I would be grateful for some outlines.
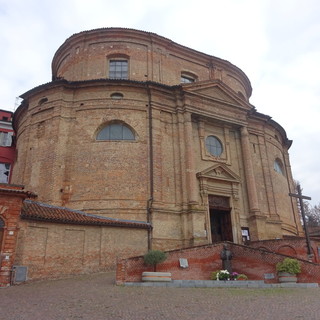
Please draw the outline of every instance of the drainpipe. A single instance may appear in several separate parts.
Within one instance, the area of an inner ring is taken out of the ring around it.
[[[147,83],[148,105],[148,111],[149,139],[149,198],[147,202],[147,222],[151,224],[152,226],[152,209],[154,190],[154,177],[153,156],[153,138],[152,115],[151,96],[151,92],[148,84]],[[148,230],[148,250],[152,250],[152,228],[151,228],[149,229]]]

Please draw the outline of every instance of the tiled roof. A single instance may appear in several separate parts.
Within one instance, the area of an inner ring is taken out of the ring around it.
[[[35,198],[38,196],[34,193],[29,191],[24,190],[23,187],[23,186],[18,185],[14,185],[10,184],[0,183],[0,193],[7,194],[5,193],[13,194],[22,195],[29,198]]]
[[[117,219],[99,216],[86,213],[81,211],[69,209],[65,207],[60,207],[47,204],[39,202],[29,200],[25,200],[23,204],[22,210],[20,215],[22,219],[49,222],[68,224],[87,225],[105,226],[116,227],[136,228],[145,229],[151,229],[151,224],[146,222],[140,221]]]

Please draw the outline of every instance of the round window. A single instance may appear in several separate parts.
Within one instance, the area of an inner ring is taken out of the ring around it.
[[[218,138],[214,136],[208,136],[206,139],[206,147],[209,153],[214,156],[218,157],[222,154],[223,150],[222,144]]]

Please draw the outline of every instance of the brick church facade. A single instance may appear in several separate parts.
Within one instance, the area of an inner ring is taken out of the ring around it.
[[[141,231],[127,238],[126,244],[135,243],[137,249],[130,254],[144,254],[150,247],[168,250],[228,241],[240,244],[247,240],[263,240],[303,235],[296,201],[287,195],[295,190],[288,153],[291,143],[284,129],[269,116],[259,113],[249,101],[252,90],[249,79],[240,69],[229,62],[194,50],[152,33],[128,29],[107,28],[82,32],[69,37],[55,53],[52,63],[52,81],[32,89],[22,95],[23,101],[14,114],[13,124],[16,134],[17,157],[10,180],[38,196],[24,203],[24,222],[18,243],[17,263],[28,264],[33,260],[26,257],[41,243],[41,252],[36,269],[45,270],[48,242],[56,237],[81,242],[83,250],[80,256],[90,258],[87,249],[95,244],[115,252],[128,228],[127,222]],[[92,230],[92,243],[86,240],[86,229],[62,227],[60,225],[77,225],[78,220],[64,221],[63,210],[119,221],[118,230],[106,240],[108,223],[94,221],[101,229],[99,234]],[[131,255],[123,248],[123,256],[113,254],[108,265],[114,265],[115,259]],[[60,210],[57,216],[51,215],[54,210]]]

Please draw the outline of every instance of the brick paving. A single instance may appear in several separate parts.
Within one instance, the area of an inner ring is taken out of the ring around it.
[[[180,288],[150,287],[127,287],[114,285],[114,273],[97,274],[81,276],[60,280],[34,282],[8,288],[0,289],[0,319],[13,320],[24,320],[83,319],[98,320],[102,319],[155,320],[173,320],[178,319],[189,320],[194,319],[209,320],[252,320],[276,320],[320,320],[320,288],[304,288],[249,289],[231,288],[227,289],[215,288]]]

